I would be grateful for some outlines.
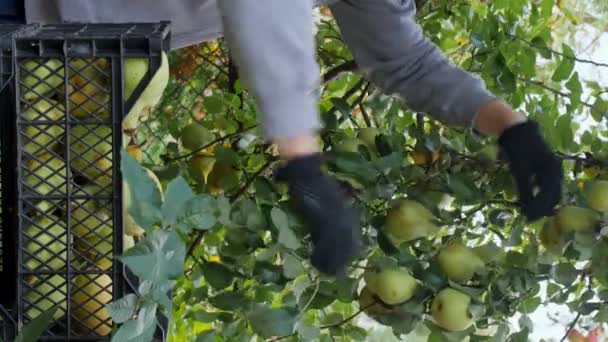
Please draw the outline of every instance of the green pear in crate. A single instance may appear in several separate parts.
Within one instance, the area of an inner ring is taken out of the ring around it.
[[[164,51],[162,54],[160,67],[152,77],[150,82],[146,85],[143,91],[123,121],[123,130],[128,131],[136,130],[140,122],[146,119],[160,100],[169,80],[169,68],[168,59]],[[125,98],[129,99],[140,82],[144,77],[149,67],[149,60],[146,58],[127,58],[125,61]]]
[[[27,237],[23,243],[28,255],[24,255],[25,264],[25,268],[30,271],[42,269],[61,270],[66,268],[68,239],[72,237],[68,237],[67,230],[65,223],[55,216],[50,215],[48,216],[42,216],[38,217],[34,224],[28,225],[24,230]]]
[[[113,289],[112,284],[112,280],[108,275],[102,274],[79,274],[74,278],[72,288],[71,304],[72,316],[77,319],[72,321],[76,330],[86,334],[92,331],[99,336],[106,336],[110,334],[112,330],[112,324],[111,317],[105,305],[111,303],[113,299],[112,294]]]
[[[28,101],[31,101],[48,93],[63,83],[64,75],[63,62],[58,59],[49,59],[43,62],[35,60],[29,60],[21,65],[20,72],[21,81],[23,84],[21,87],[22,98]]]
[[[30,155],[39,155],[49,150],[54,150],[60,144],[62,136],[64,132],[64,128],[61,122],[57,124],[41,125],[28,125],[22,130],[26,138],[22,138],[23,144],[23,150]],[[49,100],[41,98],[31,104],[31,107],[25,107],[30,105],[23,105],[26,109],[22,116],[25,121],[57,121],[62,120],[65,116],[65,111],[62,105],[53,100]]]
[[[69,142],[71,147],[71,160],[70,167],[84,174],[91,181],[100,186],[109,186],[112,182],[112,129],[107,126],[89,126],[79,125],[73,127],[70,132]]]
[[[40,195],[45,196],[51,194],[62,194],[66,192],[66,185],[67,169],[64,160],[51,154],[52,153],[45,152],[34,158],[29,159],[24,162],[24,166],[30,172],[24,172],[25,176],[25,184],[34,190]]]
[[[44,280],[38,279],[31,288],[28,289],[25,295],[26,308],[25,315],[31,319],[35,319],[41,314],[51,309],[56,306],[58,307],[53,318],[57,320],[61,319],[65,314],[67,310],[67,284],[65,276],[61,275],[51,275],[49,278]]]
[[[70,113],[77,118],[87,118],[93,115],[104,120],[110,117],[110,99],[111,91],[109,74],[111,75],[108,60],[99,58],[101,59],[75,59],[70,62],[70,78],[68,86],[69,102]]]

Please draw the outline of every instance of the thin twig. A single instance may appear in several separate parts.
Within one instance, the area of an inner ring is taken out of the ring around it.
[[[377,302],[373,302],[364,308],[360,308],[360,310],[348,317],[337,323],[321,326],[320,329],[327,329],[340,326],[343,325],[348,322],[355,318],[362,313],[368,308],[372,306],[377,304]]]
[[[167,162],[172,162],[178,160],[187,158],[196,154],[203,150],[212,146],[216,144],[237,136],[253,129],[257,127],[257,125],[252,125],[234,133],[229,134],[216,139],[209,143],[192,152],[182,155],[167,160]]]
[[[536,85],[541,87],[563,97],[569,98],[571,94],[566,93],[559,90],[546,85],[543,82],[534,80],[530,80],[525,78],[519,77],[518,79],[528,83]],[[589,108],[593,108],[593,105],[589,103],[582,101],[580,103]]]
[[[581,316],[581,315],[580,311],[575,318],[571,323],[569,326],[569,327],[565,334],[560,341],[561,342],[567,341],[566,340],[571,332],[574,328]]]
[[[358,105],[361,109],[362,107],[362,103],[364,99],[371,84],[372,83],[368,82],[361,92],[361,93],[357,99],[353,102],[352,107],[352,108],[356,108]],[[364,110],[361,110],[362,115],[367,127],[371,127],[372,126],[370,118]]]
[[[508,36],[514,39],[518,40],[524,43],[529,46],[539,49],[551,52],[553,54],[582,63],[591,64],[600,67],[607,67],[608,69],[608,64],[586,59],[577,58],[576,56],[571,56],[564,53],[552,49],[545,46],[541,46],[528,41],[520,37],[515,35],[509,34]]]

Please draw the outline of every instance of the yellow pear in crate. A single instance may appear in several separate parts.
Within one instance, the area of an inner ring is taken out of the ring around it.
[[[58,59],[48,59],[46,60],[30,60],[22,64],[20,70],[20,77],[23,84],[21,88],[22,97],[29,102],[47,94],[63,83],[64,75],[63,62]]]
[[[58,307],[53,318],[57,320],[62,318],[65,314],[67,309],[67,284],[65,276],[61,275],[52,275],[48,278],[42,279],[36,279],[32,288],[27,288],[25,295],[25,304],[27,308],[25,312],[27,317],[31,319],[35,319],[41,314],[55,307]]]
[[[112,182],[112,151],[112,129],[107,126],[89,126],[79,125],[73,127],[70,132],[71,160],[70,167],[74,170],[83,173],[91,181],[100,186],[109,186]]]
[[[31,107],[24,105],[23,109],[27,108],[22,115],[23,119],[28,122],[35,121],[48,121],[49,125],[28,125],[22,130],[26,138],[22,138],[23,144],[23,151],[31,155],[38,155],[49,152],[45,151],[54,150],[60,144],[62,135],[64,130],[61,120],[65,117],[64,107],[55,101],[41,98],[31,104]],[[55,120],[57,124],[50,123]]]
[[[65,223],[55,216],[40,216],[35,222],[35,224],[31,224],[26,227],[24,231],[27,237],[23,243],[28,254],[24,256],[25,264],[25,268],[29,270],[50,269],[55,271],[65,269],[67,261],[67,253],[68,239],[72,239],[68,236]]]
[[[85,334],[91,331],[100,336],[106,336],[110,334],[112,330],[112,323],[110,315],[105,305],[112,302],[112,280],[108,275],[102,274],[79,274],[74,278],[72,288],[71,306],[73,319],[72,323],[75,328]]]

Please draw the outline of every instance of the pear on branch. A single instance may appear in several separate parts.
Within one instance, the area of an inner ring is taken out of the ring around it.
[[[566,231],[585,232],[593,230],[596,225],[599,221],[600,217],[598,213],[590,209],[576,206],[565,206],[558,209],[556,216],[556,223]]]
[[[374,293],[370,290],[368,286],[365,286],[361,291],[358,298],[359,307],[368,315],[372,317],[379,315],[386,315],[390,314],[393,310],[379,300],[374,297]]]
[[[590,208],[597,211],[604,213],[608,213],[608,181],[602,180],[599,180],[588,183],[585,190],[585,196]]]
[[[432,317],[437,325],[449,331],[461,331],[466,329],[472,325],[474,320],[470,310],[471,298],[466,294],[451,288],[445,288],[438,293],[433,299],[431,306]]]
[[[412,200],[402,200],[399,204],[388,211],[385,223],[385,231],[394,242],[405,242],[430,236],[438,232],[438,227],[432,221],[432,213],[421,204]]]
[[[566,236],[566,232],[562,228],[556,221],[556,217],[549,217],[541,229],[539,237],[542,246],[549,252],[556,255],[561,255],[564,248],[567,242]]]
[[[391,267],[383,270],[369,270],[365,272],[364,277],[367,286],[371,292],[375,294],[385,303],[391,305],[396,305],[408,301],[415,293],[417,286],[416,279],[412,277],[407,269],[401,268],[395,268]]]
[[[483,260],[476,254],[474,250],[457,241],[454,241],[443,247],[438,254],[437,259],[442,272],[451,280],[460,283],[468,282],[476,273],[483,271],[485,264]]]

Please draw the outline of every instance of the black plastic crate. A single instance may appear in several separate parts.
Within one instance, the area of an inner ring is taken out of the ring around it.
[[[17,185],[15,225],[18,231],[17,246],[16,322],[18,328],[54,305],[60,308],[42,340],[68,341],[109,340],[112,327],[110,318],[103,305],[135,289],[128,285],[136,281],[128,278],[126,270],[112,256],[123,251],[122,178],[120,174],[120,153],[123,142],[122,121],[160,65],[162,51],[168,50],[170,37],[168,22],[134,24],[77,24],[43,25],[14,35],[13,62],[15,66],[13,86],[15,110],[11,122],[17,134],[14,141]],[[123,76],[129,63],[127,58],[140,58],[147,71],[139,85],[128,89]],[[159,327],[159,334],[164,335],[163,327]]]

